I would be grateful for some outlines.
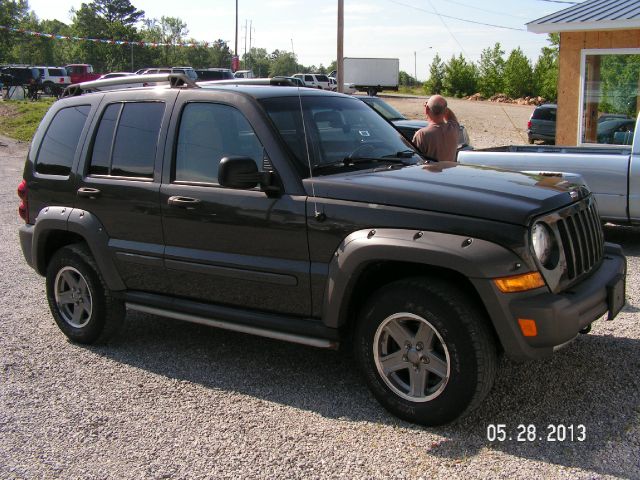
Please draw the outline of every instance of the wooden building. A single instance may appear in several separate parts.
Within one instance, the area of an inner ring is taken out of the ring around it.
[[[539,33],[560,33],[558,96],[558,106],[556,126],[556,144],[561,145],[579,145],[586,144],[623,143],[630,135],[621,135],[630,125],[624,119],[634,118],[640,110],[640,0],[588,0],[527,24],[528,31]]]

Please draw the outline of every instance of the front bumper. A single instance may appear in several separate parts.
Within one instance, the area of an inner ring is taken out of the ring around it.
[[[533,359],[546,357],[552,354],[554,349],[573,339],[580,331],[602,316],[610,310],[615,294],[624,296],[624,290],[611,291],[614,285],[623,286],[626,279],[626,260],[619,245],[607,244],[601,265],[581,282],[558,294],[554,294],[543,288],[517,294],[505,294],[500,292],[490,280],[481,281],[476,284],[494,325],[506,354],[517,360]],[[524,337],[519,327],[518,319],[530,319],[536,321],[538,335],[532,337]]]

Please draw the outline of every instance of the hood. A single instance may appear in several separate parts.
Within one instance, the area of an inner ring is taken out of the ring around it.
[[[527,174],[481,166],[470,166],[449,162],[441,162],[400,168],[359,171],[313,178],[316,195],[320,197],[440,212],[449,214],[488,219],[519,225],[528,225],[532,218],[577,201],[589,195],[589,191],[562,178]]]
[[[406,119],[404,120],[393,120],[392,123],[397,127],[411,128],[416,130],[416,131],[428,125],[428,122],[423,120],[412,120]]]

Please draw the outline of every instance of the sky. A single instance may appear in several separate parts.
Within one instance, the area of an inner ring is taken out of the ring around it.
[[[453,55],[461,54],[470,61],[478,61],[483,50],[499,41],[507,54],[518,45],[534,63],[542,47],[548,45],[546,34],[534,34],[526,31],[526,23],[571,6],[563,0],[397,0],[344,0],[345,15],[344,57],[371,57],[400,58],[400,69],[422,80],[428,79],[428,69],[436,53],[446,62]],[[294,51],[300,64],[326,66],[337,57],[337,0],[304,1],[286,0],[238,0],[238,52],[241,56],[250,46],[264,48],[269,52],[276,50]],[[135,7],[145,11],[145,18],[178,17],[187,24],[190,36],[199,41],[226,40],[233,52],[235,45],[235,0],[130,0]],[[82,0],[29,0],[30,7],[40,19],[57,19],[68,24],[72,22],[71,8],[80,8]],[[497,25],[510,28],[497,28],[445,17],[444,15],[470,21]]]

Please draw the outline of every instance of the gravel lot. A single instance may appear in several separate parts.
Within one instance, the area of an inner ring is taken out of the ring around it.
[[[379,406],[355,372],[350,355],[289,344],[129,312],[125,330],[107,347],[82,347],[68,343],[53,322],[46,303],[43,280],[26,265],[19,249],[16,187],[20,180],[26,147],[0,137],[0,291],[0,478],[80,478],[84,479],[197,478],[566,478],[640,478],[640,326],[639,321],[640,228],[606,227],[606,237],[623,245],[629,260],[628,304],[614,322],[597,321],[592,331],[546,361],[517,365],[503,358],[495,387],[478,411],[457,423],[441,428],[423,428],[397,420]],[[535,425],[542,440],[490,442],[485,438],[488,424],[504,424],[514,438],[519,424]],[[478,116],[489,120],[483,125],[452,103],[474,138],[486,134],[502,140],[500,123],[490,132],[492,105]],[[586,426],[586,441],[546,442],[547,425]],[[528,118],[530,108],[505,106]]]

